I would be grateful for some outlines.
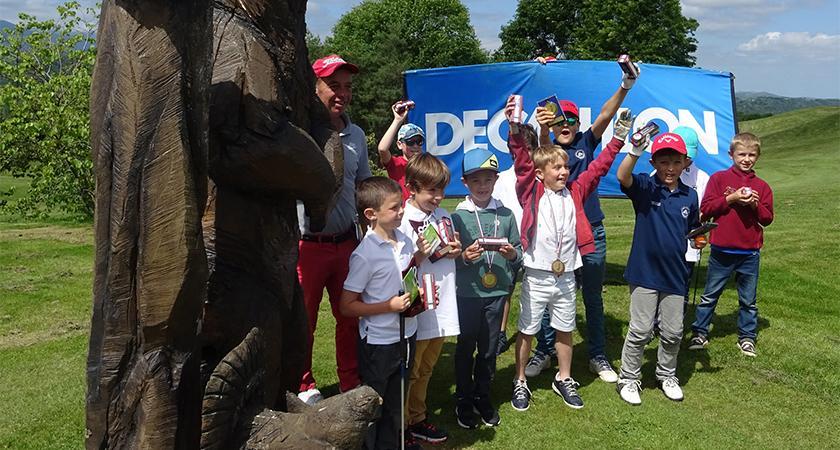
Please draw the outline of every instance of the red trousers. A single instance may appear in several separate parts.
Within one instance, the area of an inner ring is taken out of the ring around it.
[[[312,352],[320,302],[326,287],[333,315],[336,319],[335,334],[335,353],[340,390],[344,392],[357,387],[360,383],[358,372],[358,352],[357,343],[359,339],[358,319],[341,315],[339,311],[339,301],[345,280],[348,273],[350,256],[357,244],[354,238],[337,244],[300,241],[298,265],[297,269],[309,322],[309,329],[304,370],[300,386],[300,392],[315,388],[316,382],[312,373]]]

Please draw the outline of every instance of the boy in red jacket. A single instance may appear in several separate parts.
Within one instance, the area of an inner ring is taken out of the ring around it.
[[[552,383],[553,390],[562,397],[566,405],[575,409],[583,408],[583,402],[577,392],[578,383],[570,376],[572,353],[572,332],[575,328],[575,285],[574,270],[582,266],[581,256],[595,251],[594,237],[583,207],[585,200],[595,191],[602,176],[606,174],[623,144],[632,122],[629,111],[625,111],[616,122],[614,137],[601,153],[575,181],[566,184],[569,173],[567,153],[558,145],[539,146],[529,154],[530,149],[517,124],[511,122],[508,146],[513,159],[516,176],[516,193],[523,210],[521,225],[521,242],[524,254],[523,263],[525,270],[520,301],[521,310],[518,324],[519,332],[516,342],[516,374],[511,405],[517,411],[528,410],[531,394],[527,384],[525,368],[531,348],[531,339],[540,330],[543,313],[547,309],[551,315],[550,324],[557,332],[555,346],[559,369]],[[505,111],[509,121],[515,106],[511,96],[508,101]]]
[[[773,221],[773,194],[769,184],[755,175],[754,166],[760,154],[760,140],[752,133],[738,133],[731,141],[729,154],[733,161],[732,167],[711,175],[701,205],[701,212],[704,218],[715,219],[719,225],[711,235],[711,255],[709,259],[704,293],[695,312],[696,318],[692,325],[693,335],[690,341],[689,350],[703,349],[708,343],[709,326],[717,303],[731,274],[735,271],[740,309],[737,323],[739,338],[738,346],[744,355],[756,357],[755,345],[757,334],[757,320],[756,293],[759,271],[760,250],[763,245],[763,229]]]

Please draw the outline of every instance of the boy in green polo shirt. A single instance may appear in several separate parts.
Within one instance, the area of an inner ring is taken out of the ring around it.
[[[460,329],[455,353],[456,393],[457,402],[455,412],[459,426],[469,429],[477,428],[478,422],[475,412],[486,426],[497,426],[500,422],[498,411],[493,407],[489,397],[490,383],[495,374],[497,345],[505,299],[516,275],[512,268],[523,259],[517,223],[512,211],[493,198],[492,194],[498,175],[498,160],[490,150],[474,149],[464,154],[462,181],[471,193],[457,207],[452,215],[453,225],[465,249],[457,263],[456,279],[458,312]]]

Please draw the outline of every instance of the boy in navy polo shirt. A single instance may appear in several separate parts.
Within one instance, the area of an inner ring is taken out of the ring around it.
[[[602,381],[612,384],[618,380],[607,356],[602,293],[606,266],[606,236],[603,221],[605,217],[597,193],[588,197],[584,205],[584,210],[595,240],[595,251],[583,256],[583,267],[576,272],[577,281],[581,289],[585,311],[590,372],[597,373]],[[554,113],[540,107],[535,111],[540,126],[540,145],[560,145],[568,155],[569,182],[575,181],[595,159],[595,149],[601,143],[601,139],[636,80],[622,73],[621,83],[612,96],[603,104],[599,113],[588,130],[581,132],[580,113],[577,104],[567,100],[560,100],[560,106],[566,117],[565,121],[551,127],[547,125],[555,120]],[[535,353],[526,366],[526,377],[536,377],[543,369],[550,367],[555,339],[555,334],[549,323],[549,315],[544,315],[542,327],[537,336],[537,345]],[[545,63],[545,59],[537,58],[541,63]],[[554,136],[554,141],[550,137],[549,130]]]
[[[696,310],[696,321],[691,325],[694,333],[689,346],[690,350],[703,349],[708,343],[708,331],[717,302],[731,274],[735,271],[739,302],[738,328],[739,340],[738,345],[742,353],[748,356],[755,356],[755,341],[757,334],[757,321],[756,292],[759,269],[759,251],[763,244],[763,229],[773,221],[773,191],[767,183],[755,175],[754,166],[760,154],[760,140],[752,133],[740,133],[732,138],[729,154],[733,161],[732,167],[712,175],[703,199],[701,211],[705,216],[716,219],[719,226],[711,235],[712,246],[704,292],[701,301]]]
[[[632,246],[624,276],[630,286],[630,321],[622,352],[620,375],[617,386],[620,397],[632,405],[640,405],[641,369],[644,348],[653,336],[654,319],[658,307],[660,324],[660,342],[657,356],[656,377],[666,397],[677,402],[684,398],[676,374],[677,356],[683,333],[683,297],[689,273],[684,260],[686,236],[690,230],[700,225],[697,193],[679,180],[686,163],[686,147],[682,138],[674,133],[664,133],[653,141],[651,162],[656,170],[655,176],[631,173],[648,142],[633,148],[618,167],[617,177],[623,191],[632,201],[636,217]]]

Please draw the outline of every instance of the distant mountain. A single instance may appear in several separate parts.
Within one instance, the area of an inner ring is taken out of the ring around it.
[[[15,24],[4,20],[0,20],[0,30],[7,28],[10,28],[15,26]]]
[[[736,92],[736,106],[737,112],[740,117],[750,117],[771,115],[799,109],[824,106],[840,106],[840,99],[824,99],[801,97],[786,97],[764,92]]]

